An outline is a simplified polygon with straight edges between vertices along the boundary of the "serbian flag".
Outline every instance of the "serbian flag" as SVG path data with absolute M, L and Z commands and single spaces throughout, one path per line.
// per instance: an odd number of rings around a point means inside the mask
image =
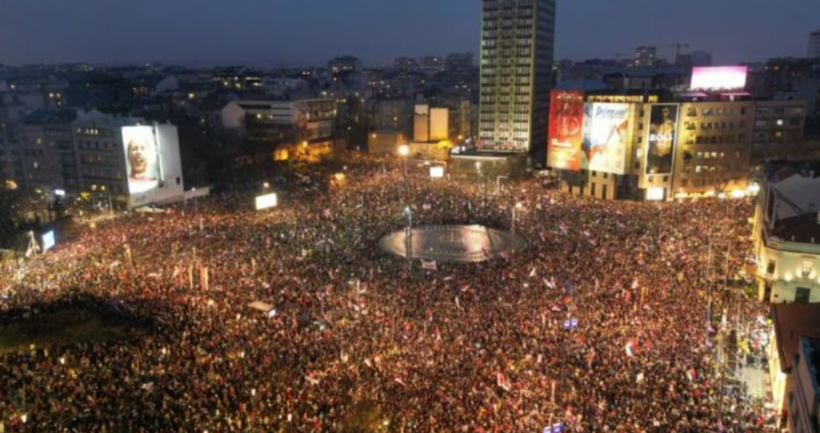
M 636 345 L 634 341 L 635 340 L 631 340 L 626 344 L 625 349 L 626 353 L 628 357 L 634 357 L 635 355 L 636 349 Z
M 497 374 L 497 385 L 504 390 L 509 392 L 512 388 L 511 384 L 509 382 L 503 373 L 499 372 Z

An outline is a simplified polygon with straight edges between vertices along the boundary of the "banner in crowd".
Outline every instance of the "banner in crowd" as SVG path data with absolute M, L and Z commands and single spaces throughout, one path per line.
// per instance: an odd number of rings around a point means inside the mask
M 548 156 L 548 167 L 578 172 L 582 167 L 582 153 L 581 149 L 584 115 L 584 109 L 583 92 L 577 91 L 553 90 L 550 97 Z
M 589 163 L 588 170 L 621 175 L 626 173 L 626 163 L 628 147 L 627 139 L 630 125 L 629 104 L 613 103 L 593 103 L 591 109 L 591 116 L 588 140 L 584 142 L 584 147 L 588 152 Z
M 646 175 L 668 175 L 672 173 L 677 140 L 677 126 L 679 114 L 679 104 L 656 104 L 652 106 L 650 114 L 650 124 L 648 130 L 646 156 Z

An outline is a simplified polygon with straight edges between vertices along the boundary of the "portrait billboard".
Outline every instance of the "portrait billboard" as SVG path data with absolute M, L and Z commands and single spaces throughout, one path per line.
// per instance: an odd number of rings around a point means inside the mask
M 626 174 L 626 167 L 627 147 L 630 121 L 629 117 L 630 105 L 621 103 L 593 103 L 591 109 L 591 120 L 589 138 L 588 155 L 589 161 L 588 170 L 621 175 Z
M 583 92 L 575 91 L 553 90 L 551 96 L 549 126 L 548 157 L 548 167 L 578 172 L 582 166 L 582 150 L 581 152 L 584 114 Z
M 128 185 L 128 190 L 130 195 L 147 193 L 157 188 L 161 180 L 161 167 L 157 140 L 153 126 L 129 126 L 122 128 L 123 141 L 126 163 L 126 173 Z
M 679 112 L 679 104 L 656 104 L 651 107 L 650 116 L 650 121 L 647 138 L 646 161 L 646 169 L 645 171 L 647 175 L 668 175 L 672 173 L 677 139 L 677 127 Z

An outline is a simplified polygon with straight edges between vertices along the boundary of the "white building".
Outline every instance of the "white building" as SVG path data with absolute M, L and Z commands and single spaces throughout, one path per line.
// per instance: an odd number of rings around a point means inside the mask
M 818 164 L 808 165 L 785 164 L 770 172 L 761 186 L 755 218 L 754 240 L 757 265 L 757 274 L 760 299 L 774 303 L 811 303 L 820 302 L 820 184 L 820 171 L 815 171 Z
M 244 129 L 268 129 L 272 128 L 285 129 L 295 132 L 299 139 L 306 140 L 312 140 L 330 137 L 333 131 L 333 126 L 336 113 L 336 105 L 334 99 L 313 99 L 309 100 L 283 101 L 232 101 L 221 110 L 222 123 L 224 128 L 233 130 Z

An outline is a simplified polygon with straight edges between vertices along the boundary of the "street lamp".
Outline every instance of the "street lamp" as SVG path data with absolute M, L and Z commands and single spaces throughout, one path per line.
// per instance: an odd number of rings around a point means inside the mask
M 513 206 L 512 207 L 512 218 L 511 231 L 514 235 L 516 230 L 515 228 L 516 220 L 516 210 L 520 210 L 523 209 L 523 205 L 520 201 Z

